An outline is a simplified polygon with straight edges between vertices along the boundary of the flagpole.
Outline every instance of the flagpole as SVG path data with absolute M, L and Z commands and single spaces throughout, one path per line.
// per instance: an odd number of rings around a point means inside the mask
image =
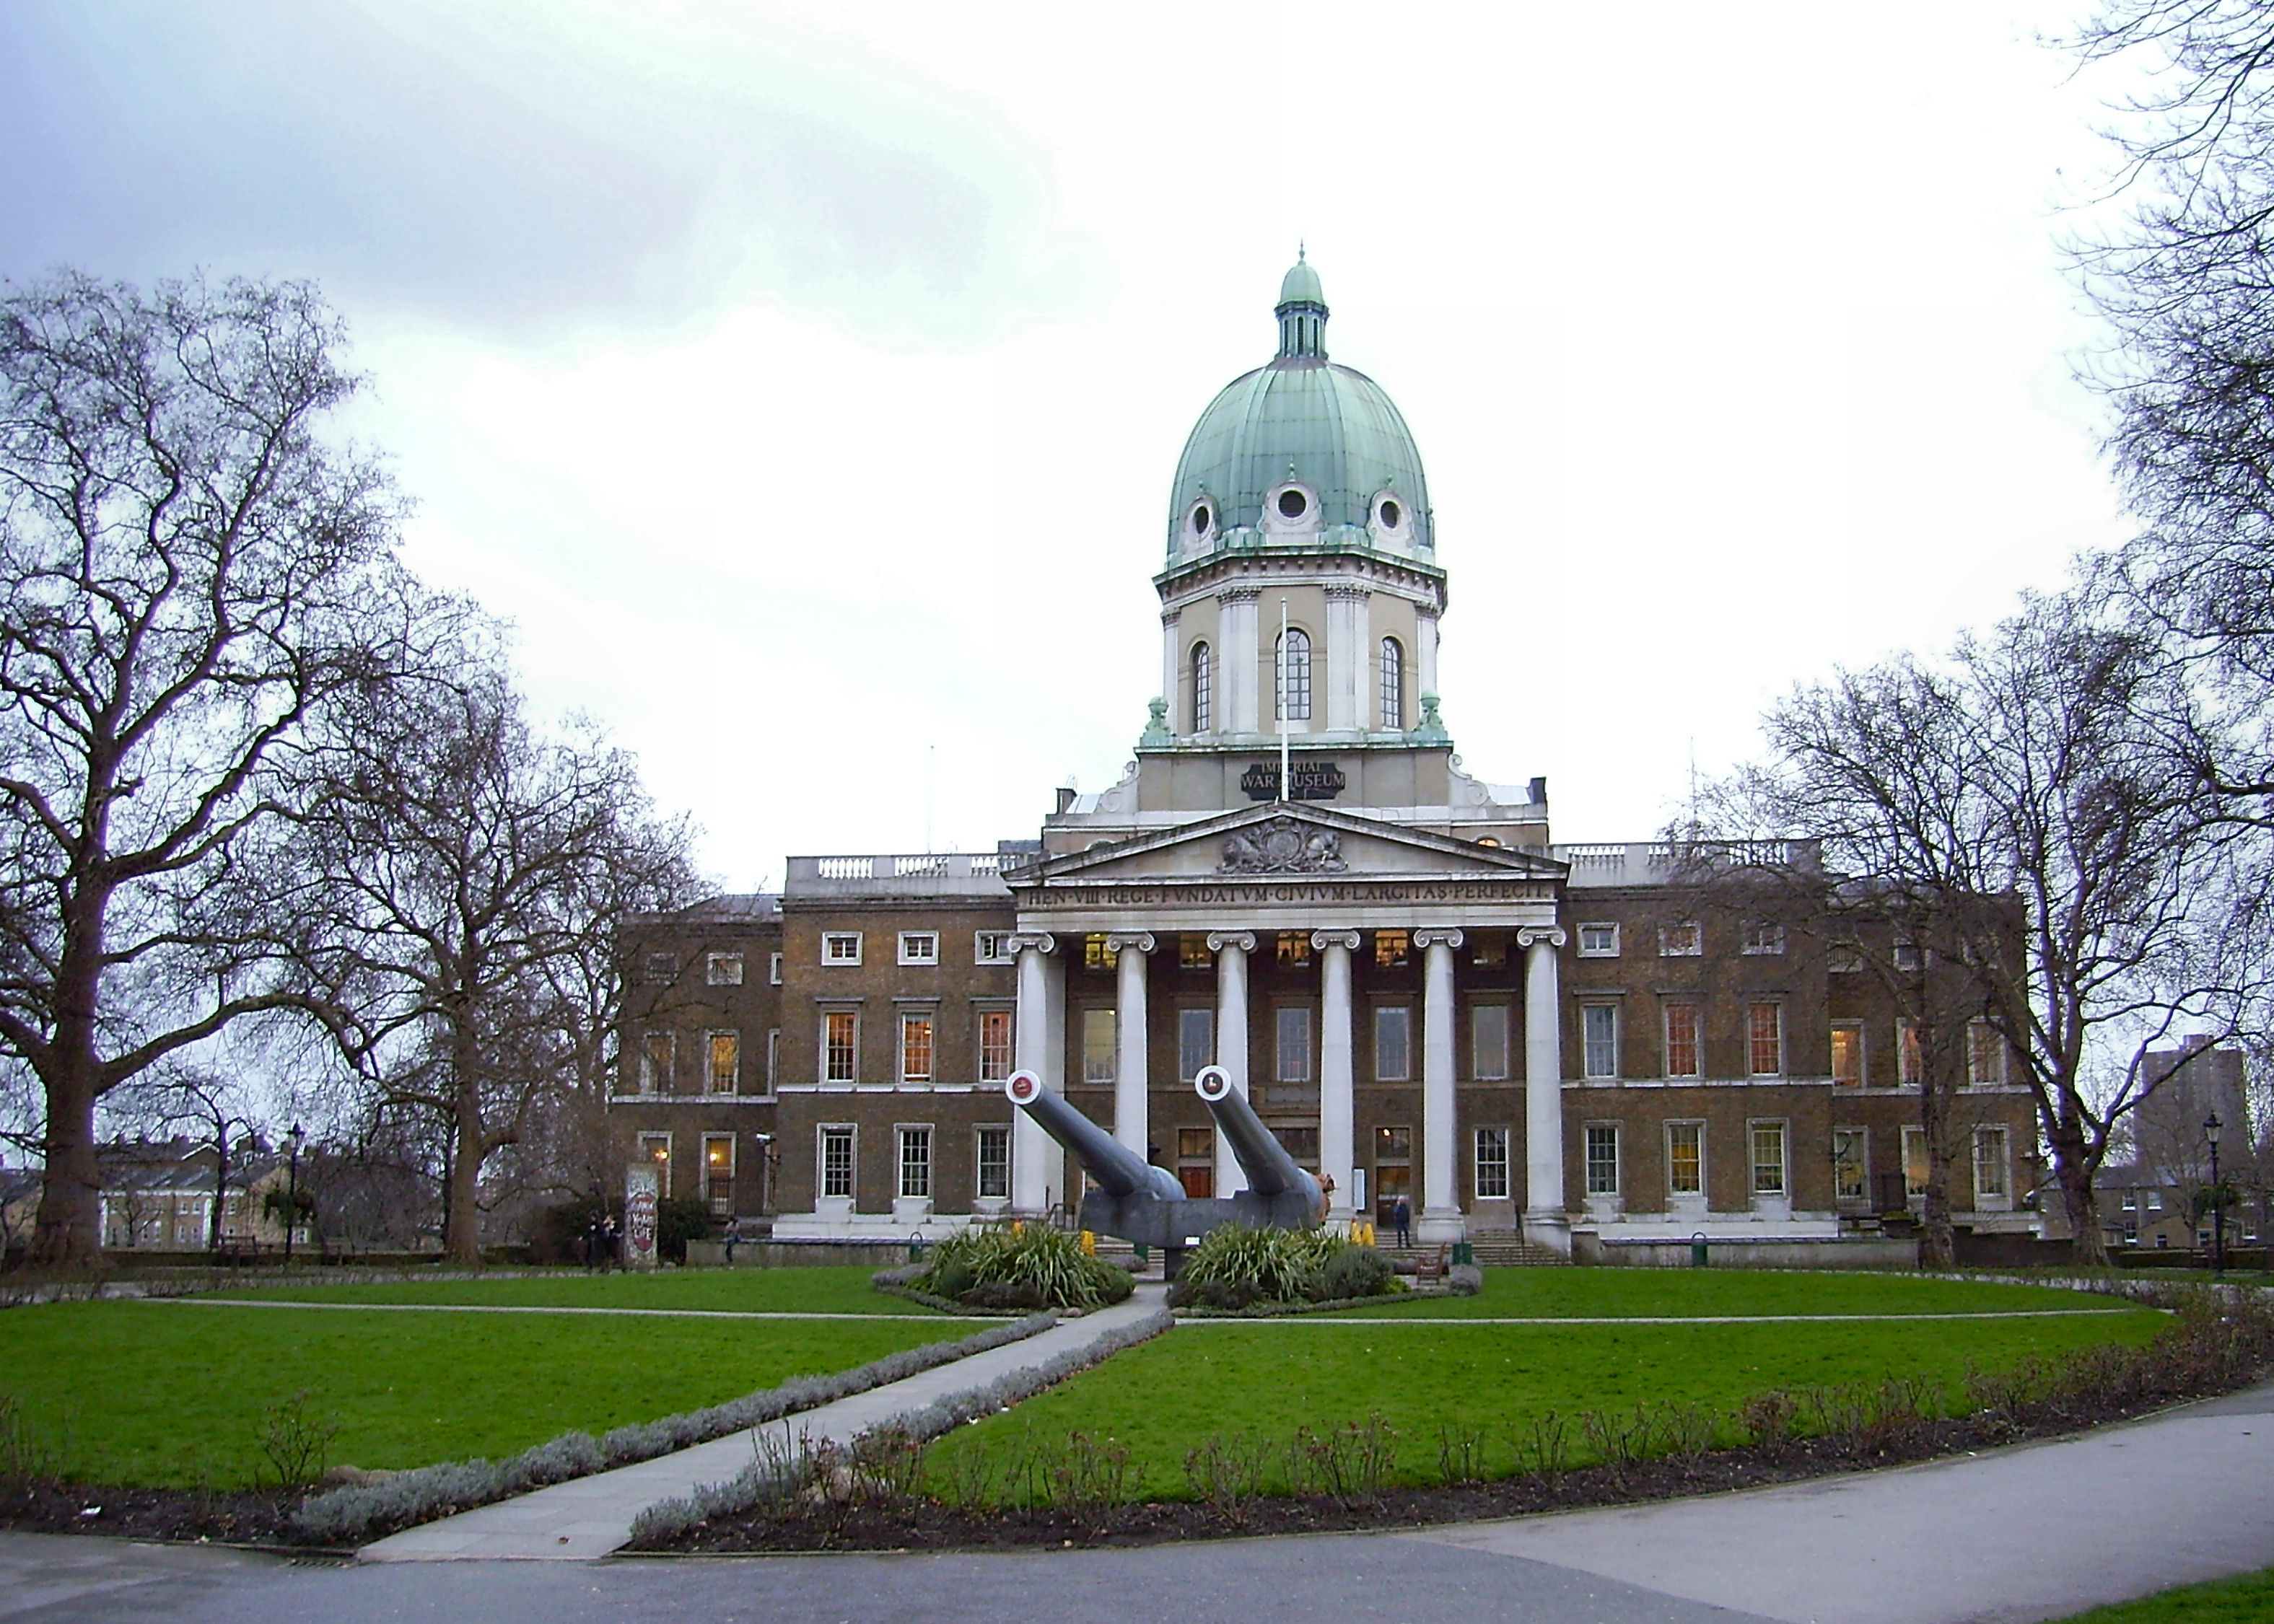
M 1282 624 L 1276 655 L 1277 685 L 1277 716 L 1280 741 L 1279 800 L 1283 804 L 1291 801 L 1291 756 L 1289 726 L 1289 699 L 1287 680 L 1287 650 L 1288 612 L 1287 599 L 1282 596 Z

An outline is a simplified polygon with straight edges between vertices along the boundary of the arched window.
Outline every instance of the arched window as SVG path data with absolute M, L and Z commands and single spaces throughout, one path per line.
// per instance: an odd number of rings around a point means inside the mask
M 1386 731 L 1403 730 L 1404 711 L 1403 646 L 1393 637 L 1384 637 L 1380 647 L 1380 726 Z
M 1191 731 L 1195 733 L 1210 732 L 1212 720 L 1211 658 L 1209 646 L 1203 641 L 1193 644 L 1191 656 Z
M 1299 628 L 1291 628 L 1283 633 L 1277 652 L 1277 718 L 1288 720 L 1308 720 L 1311 714 L 1311 673 L 1310 643 L 1307 635 Z

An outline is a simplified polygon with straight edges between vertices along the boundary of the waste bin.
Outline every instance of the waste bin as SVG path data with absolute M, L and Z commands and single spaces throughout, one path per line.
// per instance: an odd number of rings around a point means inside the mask
M 1690 1244 L 1692 1266 L 1699 1267 L 1709 1267 L 1708 1244 L 1706 1236 L 1701 1232 L 1693 1234 Z
M 1451 1249 L 1449 1262 L 1456 1266 L 1473 1266 L 1475 1262 L 1474 1250 L 1471 1242 L 1463 1240 L 1454 1244 Z

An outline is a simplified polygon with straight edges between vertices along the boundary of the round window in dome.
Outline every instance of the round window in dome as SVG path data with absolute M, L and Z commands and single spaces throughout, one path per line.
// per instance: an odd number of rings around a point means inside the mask
M 1190 521 L 1191 528 L 1195 535 L 1205 535 L 1209 530 L 1212 515 L 1209 507 L 1204 502 L 1195 506 L 1192 511 Z
M 1381 503 L 1378 512 L 1381 523 L 1384 529 L 1394 530 L 1398 527 L 1402 515 L 1399 505 L 1394 500 L 1385 500 Z
M 1299 489 L 1289 488 L 1282 491 L 1277 500 L 1277 509 L 1284 517 L 1291 520 L 1300 518 L 1306 511 L 1308 504 L 1306 495 Z

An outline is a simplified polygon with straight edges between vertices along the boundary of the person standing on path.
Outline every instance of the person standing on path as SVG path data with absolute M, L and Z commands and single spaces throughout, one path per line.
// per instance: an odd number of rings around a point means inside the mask
M 1401 1249 L 1410 1247 L 1411 1208 L 1406 1198 L 1401 1194 L 1394 1203 L 1392 1217 L 1397 1238 L 1397 1244 Z

